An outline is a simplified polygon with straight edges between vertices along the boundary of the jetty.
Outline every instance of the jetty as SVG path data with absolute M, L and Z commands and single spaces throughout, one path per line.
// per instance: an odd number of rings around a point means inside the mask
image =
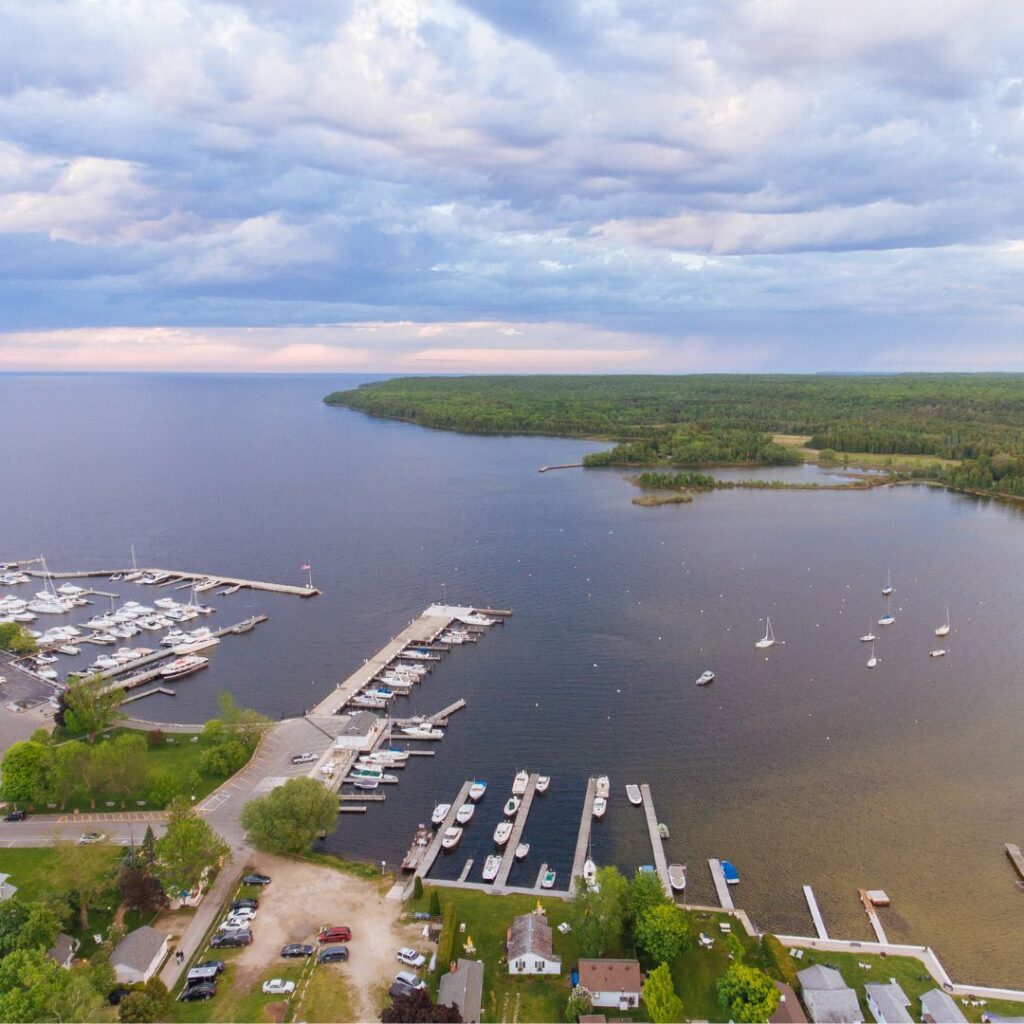
M 126 697 L 120 703 L 123 705 L 157 694 L 162 694 L 172 696 L 176 696 L 176 691 L 164 686 L 160 686 Z
M 307 713 L 312 716 L 328 716 L 342 712 L 348 703 L 365 688 L 371 685 L 379 674 L 409 647 L 425 644 L 432 644 L 454 622 L 465 616 L 480 615 L 494 616 L 500 622 L 512 613 L 506 610 L 480 609 L 472 607 L 434 604 L 430 606 L 379 651 L 339 684 L 318 704 Z M 419 660 L 432 664 L 433 657 Z
M 660 835 L 652 797 L 649 785 L 644 782 L 640 788 L 656 870 L 661 881 L 666 894 L 672 899 L 672 891 L 664 849 L 663 841 Z
M 235 586 L 275 593 L 290 594 L 302 597 L 311 597 L 321 594 L 319 589 L 308 586 L 298 586 L 224 576 L 218 573 L 184 571 L 155 568 L 138 569 L 124 568 L 75 571 L 46 571 L 37 569 L 27 570 L 27 574 L 38 578 L 51 577 L 55 579 L 80 579 L 121 575 L 135 571 L 144 574 L 163 574 L 177 579 L 168 582 L 189 581 L 189 585 L 201 580 L 213 581 L 219 586 Z
M 827 931 L 814 894 L 811 885 L 803 885 L 803 891 L 808 907 L 811 916 L 819 939 L 828 940 L 829 936 Z
M 392 718 L 392 724 L 398 727 L 414 725 L 424 721 L 436 725 L 443 726 L 447 724 L 448 717 L 466 706 L 465 698 L 461 698 L 435 714 L 421 718 Z
M 1018 844 L 1005 843 L 1005 850 L 1008 857 L 1016 870 L 1024 881 L 1024 857 Z
M 589 845 L 593 820 L 593 807 L 596 791 L 596 777 L 589 777 L 583 807 L 573 862 L 569 887 L 571 893 L 574 889 L 578 878 L 582 877 L 583 869 Z
M 516 814 L 512 832 L 503 852 L 501 864 L 497 875 L 494 881 L 494 889 L 500 889 L 506 885 L 510 871 L 515 859 L 515 851 L 520 842 L 535 794 L 538 774 L 534 773 L 529 775 L 527 786 Z
M 463 785 L 444 820 L 437 830 L 431 843 L 412 876 L 408 885 L 408 890 L 410 894 L 417 878 L 424 879 L 429 872 L 442 848 L 441 843 L 446 830 L 455 824 L 457 814 L 459 809 L 468 799 L 470 789 L 473 785 L 473 781 L 466 781 Z M 470 883 L 460 883 L 466 885 Z
M 859 897 L 874 931 L 878 942 L 882 944 L 888 944 L 888 940 L 880 919 L 873 903 L 866 890 L 861 889 L 859 892 Z
M 711 858 L 708 862 L 721 908 L 732 912 L 735 908 L 722 868 L 719 858 Z

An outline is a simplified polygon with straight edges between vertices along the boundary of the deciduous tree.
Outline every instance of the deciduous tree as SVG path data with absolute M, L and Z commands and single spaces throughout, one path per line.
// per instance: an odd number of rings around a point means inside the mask
M 735 961 L 717 983 L 717 992 L 720 1004 L 734 1021 L 767 1022 L 778 1005 L 780 994 L 769 976 L 763 970 Z
M 643 986 L 643 998 L 650 1020 L 656 1024 L 673 1024 L 681 1019 L 684 1005 L 675 990 L 670 969 L 667 963 L 662 963 L 654 970 L 649 972 Z
M 250 800 L 243 809 L 241 821 L 254 845 L 259 849 L 274 853 L 299 853 L 305 851 L 319 834 L 333 828 L 337 818 L 337 798 L 316 780 L 304 778 L 293 778 L 270 792 L 267 796 Z
M 59 840 L 56 844 L 56 860 L 54 881 L 59 890 L 74 898 L 78 904 L 81 929 L 89 928 L 88 910 L 98 896 L 114 883 L 117 851 L 108 843 L 80 844 L 66 840 Z
M 457 1024 L 461 1024 L 462 1018 L 456 1005 L 446 1006 L 433 1003 L 427 990 L 421 989 L 408 994 L 394 997 L 390 1005 L 384 1008 L 381 1014 L 382 1024 L 433 1024 L 433 1022 Z
M 631 880 L 628 901 L 628 909 L 631 920 L 635 922 L 648 910 L 658 905 L 670 902 L 660 878 L 656 872 L 647 872 L 637 871 Z
M 138 867 L 128 867 L 123 869 L 118 880 L 118 889 L 124 906 L 129 910 L 148 911 L 155 911 L 166 905 L 167 901 L 162 884 L 157 877 Z
M 671 903 L 663 903 L 650 908 L 635 922 L 634 935 L 638 946 L 652 959 L 659 963 L 670 962 L 689 946 L 689 924 L 684 912 Z
M 72 735 L 86 735 L 91 744 L 97 735 L 125 716 L 119 707 L 122 695 L 119 690 L 108 690 L 106 681 L 97 674 L 86 677 L 74 679 L 62 696 L 60 716 L 66 732 Z
M 592 995 L 588 989 L 581 985 L 578 985 L 571 990 L 566 1006 L 565 1017 L 567 1024 L 575 1024 L 581 1016 L 590 1014 L 593 1009 Z
M 607 867 L 597 870 L 597 886 L 592 888 L 579 879 L 572 905 L 572 925 L 583 952 L 588 956 L 602 956 L 608 948 L 618 943 L 623 931 L 629 886 L 626 880 L 615 867 Z
M 26 629 L 16 622 L 0 623 L 0 649 L 18 655 L 32 654 L 36 649 L 36 642 Z
M 81 791 L 85 788 L 84 779 L 86 772 L 85 763 L 90 759 L 91 751 L 89 747 L 77 740 L 72 740 L 53 748 L 49 773 L 47 797 L 62 808 Z
M 157 977 L 152 977 L 141 988 L 133 991 L 119 1003 L 119 1020 L 128 1024 L 149 1024 L 167 1019 L 173 1004 L 173 1000 L 164 982 Z
M 88 969 L 65 970 L 47 956 L 46 951 L 39 949 L 19 949 L 0 959 L 0 1022 L 62 1021 L 67 1022 L 98 1020 L 104 998 L 92 985 L 92 976 Z
M 155 850 L 159 865 L 159 874 L 167 887 L 187 891 L 192 890 L 198 882 L 204 868 L 215 864 L 229 852 L 229 848 L 206 822 L 197 816 L 188 802 L 183 798 L 179 798 L 170 805 L 168 825 L 165 834 L 155 841 Z
M 2 762 L 2 793 L 5 800 L 14 803 L 33 803 L 43 798 L 46 791 L 51 751 L 47 746 L 31 741 L 20 741 L 11 745 L 4 754 Z

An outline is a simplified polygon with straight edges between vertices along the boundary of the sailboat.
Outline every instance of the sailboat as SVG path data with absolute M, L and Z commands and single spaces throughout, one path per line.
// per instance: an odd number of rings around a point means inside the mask
M 887 583 L 885 587 L 881 591 L 884 596 L 888 596 L 893 593 L 894 589 L 891 583 L 891 569 L 887 574 Z
M 872 640 L 871 655 L 866 664 L 868 668 L 873 668 L 877 666 L 878 660 L 875 654 L 874 642 Z
M 941 637 L 948 635 L 951 629 L 950 625 L 949 610 L 948 605 L 946 608 L 946 620 L 944 624 L 934 630 L 934 635 Z
M 130 550 L 132 562 L 132 570 L 123 574 L 124 581 L 129 582 L 134 581 L 143 575 L 142 571 L 138 569 L 135 556 L 134 545 L 130 545 Z
M 887 609 L 885 614 L 878 619 L 878 624 L 884 626 L 890 625 L 894 623 L 895 619 L 891 612 L 891 602 L 889 598 L 887 598 Z
M 872 632 L 869 623 L 869 628 L 868 632 L 860 637 L 860 642 L 872 642 L 877 639 L 877 636 Z
M 760 640 L 756 642 L 755 647 L 759 649 L 767 649 L 774 645 L 776 641 L 773 632 L 769 617 L 766 620 L 766 632 L 764 637 Z

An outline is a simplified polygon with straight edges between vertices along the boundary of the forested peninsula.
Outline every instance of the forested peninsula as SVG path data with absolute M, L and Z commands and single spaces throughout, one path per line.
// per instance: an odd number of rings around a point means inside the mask
M 958 489 L 1024 497 L 1024 374 L 898 374 L 894 375 L 483 376 L 397 378 L 327 395 L 325 403 L 434 428 L 476 433 L 528 433 L 608 439 L 615 447 L 585 457 L 585 465 L 706 467 L 716 465 L 787 465 L 806 461 L 861 463 L 888 470 L 894 478 L 931 480 Z

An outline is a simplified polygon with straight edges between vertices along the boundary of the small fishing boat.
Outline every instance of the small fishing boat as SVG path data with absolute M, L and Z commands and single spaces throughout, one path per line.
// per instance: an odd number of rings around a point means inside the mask
M 521 796 L 525 794 L 529 779 L 529 775 L 525 770 L 521 770 L 515 776 L 512 788 L 512 794 L 515 796 Z
M 715 680 L 715 674 L 712 670 L 707 670 L 702 673 L 702 675 L 696 679 L 696 686 L 706 686 Z
M 502 860 L 501 856 L 492 854 L 486 858 L 482 874 L 485 881 L 492 881 L 496 878 L 500 868 Z
M 626 787 L 626 792 L 629 802 L 634 805 L 640 805 L 642 802 L 642 795 L 639 786 L 632 784 L 628 784 Z
M 583 866 L 582 873 L 584 880 L 589 886 L 593 886 L 596 882 L 597 874 L 597 864 L 588 856 Z
M 766 632 L 764 637 L 755 643 L 756 649 L 766 649 L 772 647 L 776 642 L 769 618 L 766 618 Z
M 433 825 L 438 826 L 442 824 L 450 811 L 451 805 L 446 803 L 442 803 L 435 806 L 431 819 Z
M 468 795 L 471 800 L 476 801 L 482 798 L 486 792 L 487 786 L 486 781 L 480 780 L 475 780 L 471 786 Z
M 447 828 L 443 836 L 441 844 L 443 849 L 448 850 L 454 849 L 460 843 L 463 833 L 463 829 L 456 826 Z
M 556 876 L 556 872 L 550 869 L 545 872 L 541 882 L 541 887 L 545 889 L 550 889 L 554 887 Z
M 686 886 L 686 865 L 675 863 L 669 865 L 668 870 L 670 884 L 673 890 L 678 891 L 684 891 Z
M 551 780 L 549 776 L 543 775 L 538 775 L 536 786 L 536 792 L 542 794 L 548 790 Z
M 513 830 L 513 826 L 511 822 L 505 821 L 501 821 L 497 826 L 493 835 L 494 842 L 499 845 L 503 845 L 508 842 Z
M 738 884 L 740 880 L 739 873 L 733 864 L 727 860 L 721 860 L 721 868 L 727 884 L 732 885 Z
M 945 649 L 934 649 L 929 652 L 929 657 L 936 658 L 945 656 L 947 652 Z
M 605 797 L 597 796 L 594 800 L 592 812 L 594 817 L 598 818 L 602 818 L 606 812 L 607 808 L 607 800 Z
M 511 817 L 516 814 L 520 806 L 521 802 L 519 798 L 515 796 L 511 796 L 506 802 L 503 809 L 505 815 Z
M 608 775 L 601 775 L 596 779 L 595 788 L 595 795 L 607 799 L 610 794 L 610 783 Z
M 523 860 L 528 855 L 530 848 L 530 843 L 520 843 L 517 847 L 515 853 L 515 858 L 518 860 Z
M 467 824 L 472 818 L 475 811 L 475 805 L 472 803 L 465 803 L 458 809 L 456 816 L 456 821 L 460 824 Z
M 658 833 L 661 839 L 666 839 L 670 838 L 670 833 L 669 829 L 667 825 L 663 823 L 658 823 L 657 827 Z
M 944 624 L 934 630 L 934 636 L 943 637 L 949 634 L 951 628 L 950 624 L 949 609 L 947 605 L 946 610 L 946 620 Z

